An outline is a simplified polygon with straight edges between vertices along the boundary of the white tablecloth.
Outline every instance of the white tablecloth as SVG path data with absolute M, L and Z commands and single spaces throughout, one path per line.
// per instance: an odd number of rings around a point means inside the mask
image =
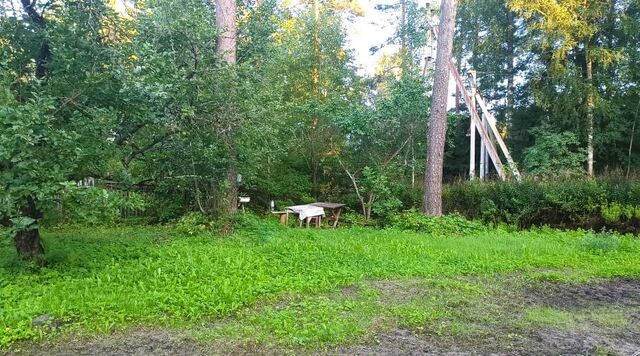
M 291 206 L 287 207 L 287 209 L 299 215 L 299 219 L 302 220 L 306 219 L 308 217 L 325 216 L 324 208 L 311 205 L 298 205 L 296 206 Z

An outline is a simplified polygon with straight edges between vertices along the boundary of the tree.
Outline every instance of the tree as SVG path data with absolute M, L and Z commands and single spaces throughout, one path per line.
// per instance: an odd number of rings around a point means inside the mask
M 416 166 L 414 158 L 416 141 L 414 136 L 419 127 L 424 127 L 428 113 L 427 87 L 424 79 L 417 68 L 411 72 L 408 67 L 400 79 L 391 75 L 384 79 L 385 86 L 377 89 L 378 95 L 373 103 L 355 105 L 350 114 L 339 121 L 339 126 L 347 138 L 344 143 L 338 158 L 341 168 L 345 171 L 354 190 L 366 219 L 370 219 L 372 212 L 380 216 L 386 216 L 402 205 L 397 195 L 403 188 L 412 187 Z
M 218 54 L 228 65 L 236 65 L 237 37 L 236 12 L 237 10 L 235 0 L 216 0 L 215 12 L 216 26 L 218 33 L 216 48 Z M 237 166 L 238 154 L 235 139 L 236 129 L 234 123 L 230 123 L 228 130 L 223 134 L 223 138 L 228 150 L 226 201 L 226 213 L 230 215 L 236 212 L 238 204 L 237 200 L 238 192 L 238 171 Z
M 4 223 L 9 222 L 18 254 L 25 259 L 38 261 L 43 258 L 44 251 L 39 231 L 43 208 L 54 201 L 56 195 L 68 186 L 67 182 L 75 178 L 83 169 L 81 163 L 96 161 L 96 148 L 106 139 L 104 126 L 109 120 L 109 110 L 94 107 L 103 99 L 104 89 L 117 87 L 112 75 L 104 75 L 111 69 L 118 52 L 105 50 L 114 44 L 109 34 L 119 32 L 119 20 L 102 4 L 70 1 L 64 4 L 56 2 L 41 3 L 21 0 L 22 12 L 13 9 L 0 25 L 0 40 L 3 44 L 2 70 L 0 76 L 0 100 L 2 133 L 0 139 L 0 162 L 3 206 L 1 210 Z M 48 23 L 47 18 L 56 18 Z
M 583 94 L 586 120 L 587 170 L 588 177 L 594 175 L 594 115 L 596 96 L 593 80 L 594 76 L 594 60 L 604 66 L 608 65 L 615 57 L 611 51 L 597 44 L 596 39 L 600 22 L 606 18 L 607 11 L 613 8 L 607 5 L 609 1 L 593 0 L 586 1 L 580 0 L 569 0 L 561 2 L 551 2 L 544 0 L 510 0 L 510 7 L 532 23 L 532 27 L 538 29 L 543 32 L 544 38 L 542 42 L 543 47 L 551 49 L 551 59 L 552 73 L 565 70 L 567 61 L 571 56 L 578 65 L 584 82 Z
M 424 182 L 423 213 L 432 216 L 440 216 L 442 212 L 442 186 L 444 151 L 447 126 L 447 112 L 448 90 L 450 74 L 449 64 L 451 59 L 455 26 L 456 5 L 455 0 L 441 0 L 438 36 L 438 43 L 434 76 L 431 110 L 427 134 L 427 155 Z

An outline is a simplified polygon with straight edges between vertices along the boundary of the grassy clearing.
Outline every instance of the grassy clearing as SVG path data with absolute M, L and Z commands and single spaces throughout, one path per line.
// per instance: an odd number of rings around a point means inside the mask
M 47 313 L 64 322 L 63 332 L 107 332 L 138 325 L 167 326 L 194 330 L 194 335 L 203 340 L 220 337 L 251 338 L 256 342 L 273 342 L 283 345 L 338 345 L 366 334 L 392 319 L 402 325 L 418 328 L 434 320 L 451 319 L 446 329 L 464 333 L 467 327 L 461 306 L 483 297 L 486 287 L 481 283 L 459 281 L 458 277 L 487 276 L 523 270 L 523 278 L 554 276 L 562 269 L 564 279 L 583 280 L 595 277 L 617 277 L 640 276 L 640 241 L 629 237 L 597 236 L 587 233 L 544 230 L 529 232 L 486 231 L 460 237 L 447 237 L 389 230 L 352 229 L 320 230 L 289 229 L 266 224 L 256 228 L 246 228 L 230 238 L 208 236 L 186 237 L 167 227 L 125 227 L 106 229 L 81 228 L 44 232 L 50 266 L 35 270 L 17 260 L 8 240 L 0 248 L 0 346 L 5 347 L 18 340 L 35 339 L 51 334 L 31 327 L 32 318 Z M 376 280 L 416 280 L 435 293 L 410 294 L 406 300 L 388 301 L 383 288 L 374 288 L 366 282 Z M 355 296 L 332 295 L 339 287 L 357 285 Z M 236 321 L 220 323 L 221 318 L 230 316 Z M 614 242 L 599 241 L 606 238 Z

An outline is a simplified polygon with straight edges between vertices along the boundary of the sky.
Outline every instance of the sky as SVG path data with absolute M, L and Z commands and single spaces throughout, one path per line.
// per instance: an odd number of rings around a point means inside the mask
M 370 76 L 374 75 L 376 65 L 383 55 L 389 55 L 395 53 L 399 50 L 399 46 L 395 45 L 388 45 L 384 46 L 374 54 L 370 53 L 369 49 L 374 46 L 381 46 L 393 35 L 397 28 L 400 18 L 400 10 L 393 10 L 383 11 L 375 9 L 376 4 L 382 4 L 386 5 L 397 4 L 400 0 L 354 0 L 359 2 L 365 11 L 364 16 L 354 19 L 350 19 L 346 22 L 347 30 L 347 45 L 353 52 L 355 65 L 357 66 L 359 74 L 365 76 Z M 454 80 L 450 77 L 449 86 L 449 96 L 447 101 L 449 110 L 455 106 L 455 95 L 456 85 Z M 419 7 L 425 7 L 428 2 L 433 7 L 439 7 L 438 0 L 417 0 Z
M 388 5 L 397 4 L 400 0 L 353 0 L 359 2 L 364 10 L 364 16 L 350 19 L 346 22 L 348 41 L 347 45 L 353 50 L 355 64 L 358 68 L 360 74 L 365 75 L 373 75 L 374 70 L 379 59 L 384 55 L 392 54 L 397 52 L 399 48 L 395 45 L 388 45 L 384 46 L 374 54 L 370 53 L 369 48 L 376 46 L 380 47 L 393 35 L 397 28 L 400 18 L 400 10 L 390 10 L 384 11 L 378 10 L 374 7 L 379 4 Z M 418 0 L 418 6 L 423 7 L 428 3 L 437 3 L 437 0 Z

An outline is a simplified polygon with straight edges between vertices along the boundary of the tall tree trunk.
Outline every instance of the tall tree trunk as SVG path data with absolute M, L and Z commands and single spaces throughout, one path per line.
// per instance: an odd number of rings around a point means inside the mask
M 229 144 L 230 154 L 230 161 L 227 168 L 227 181 L 230 185 L 227 187 L 226 198 L 227 208 L 226 212 L 230 215 L 237 213 L 238 203 L 238 181 L 237 158 L 237 152 L 233 143 Z
M 630 138 L 628 152 L 627 167 L 626 174 L 626 178 L 629 178 L 631 167 L 631 160 L 633 145 L 635 133 L 636 124 L 638 120 L 638 116 L 640 109 L 640 100 L 636 108 L 633 125 L 632 124 L 632 129 L 630 134 Z
M 17 232 L 14 238 L 17 253 L 22 259 L 36 262 L 42 260 L 44 253 L 44 249 L 40 237 L 39 230 L 37 226 L 37 221 L 43 216 L 37 207 L 35 199 L 30 195 L 27 199 L 26 203 L 21 210 L 22 216 L 23 216 L 35 219 L 35 223 L 22 230 Z
M 585 50 L 586 62 L 586 74 L 588 87 L 587 92 L 587 173 L 589 177 L 593 177 L 594 171 L 593 167 L 594 163 L 594 146 L 593 142 L 594 132 L 594 116 L 593 111 L 594 107 L 593 86 L 592 60 L 588 48 Z
M 514 95 L 514 82 L 515 72 L 514 68 L 515 54 L 515 26 L 512 12 L 507 8 L 503 9 L 507 12 L 507 19 L 508 23 L 507 34 L 507 76 L 506 99 L 506 107 L 505 118 L 508 125 L 510 125 L 513 117 Z
M 447 110 L 448 88 L 450 75 L 449 64 L 451 59 L 456 10 L 456 0 L 441 0 L 436 62 L 435 66 L 431 110 L 427 135 L 427 156 L 424 183 L 423 212 L 428 215 L 435 216 L 442 216 L 442 186 L 443 164 L 447 125 Z
M 407 45 L 407 33 L 406 26 L 407 28 L 406 17 L 406 0 L 401 0 L 401 34 L 400 32 L 401 38 L 401 65 L 402 71 L 401 75 L 403 75 L 406 69 Z
M 28 196 L 26 201 L 20 209 L 22 216 L 35 219 L 34 223 L 17 232 L 14 237 L 14 243 L 18 254 L 22 259 L 39 262 L 44 256 L 44 248 L 42 244 L 37 223 L 42 216 L 40 211 L 33 196 Z M 45 34 L 46 24 L 43 13 L 38 13 L 36 9 L 37 0 L 21 0 L 20 2 L 23 8 L 36 28 L 40 29 L 43 36 L 35 63 L 36 65 L 35 74 L 38 79 L 44 79 L 47 74 L 47 65 L 51 58 L 51 51 Z
M 218 35 L 216 43 L 216 51 L 221 57 L 226 62 L 230 65 L 236 65 L 236 40 L 237 36 L 236 13 L 236 0 L 215 0 L 216 27 L 218 31 Z M 234 130 L 228 130 L 225 134 L 224 140 L 228 148 L 229 158 L 227 169 L 227 181 L 228 185 L 226 193 L 225 210 L 228 215 L 234 214 L 237 210 L 237 198 L 238 192 L 237 171 L 237 152 L 235 144 Z
M 313 112 L 309 138 L 310 136 L 311 160 L 312 181 L 313 197 L 318 198 L 320 191 L 320 180 L 319 175 L 321 167 L 322 146 L 325 142 L 321 142 L 320 131 L 320 119 L 317 112 Z M 319 30 L 320 22 L 320 0 L 313 0 L 314 22 L 314 39 L 313 43 L 314 47 L 314 65 L 312 69 L 312 89 L 316 102 L 316 108 L 321 98 L 320 67 L 321 63 Z
M 216 26 L 218 31 L 218 35 L 216 43 L 216 52 L 229 64 L 236 64 L 236 40 L 237 36 L 236 13 L 236 2 L 231 0 L 216 0 L 215 2 Z
M 37 57 L 35 60 L 36 68 L 35 74 L 38 79 L 42 79 L 45 77 L 47 69 L 47 65 L 51 57 L 51 51 L 48 42 L 45 37 L 40 45 Z M 37 0 L 21 0 L 22 7 L 36 27 L 45 30 L 46 24 L 43 14 L 38 13 L 36 9 Z

